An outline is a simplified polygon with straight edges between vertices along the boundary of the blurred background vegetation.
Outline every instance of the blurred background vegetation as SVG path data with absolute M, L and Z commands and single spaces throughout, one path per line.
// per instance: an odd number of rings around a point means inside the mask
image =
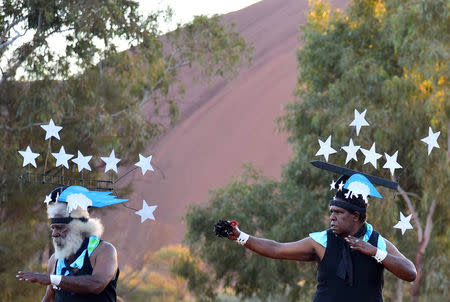
M 119 294 L 121 301 L 309 301 L 315 292 L 315 263 L 301 263 L 266 259 L 230 242 L 216 238 L 211 227 L 218 219 L 231 218 L 239 221 L 242 230 L 250 234 L 280 241 L 294 241 L 328 227 L 328 201 L 332 194 L 327 188 L 333 176 L 312 167 L 309 163 L 318 148 L 317 140 L 333 135 L 333 145 L 346 145 L 352 136 L 354 143 L 368 149 L 376 141 L 378 153 L 392 154 L 398 150 L 403 168 L 395 174 L 402 191 L 396 192 L 380 189 L 384 200 L 371 200 L 367 218 L 381 234 L 395 244 L 416 266 L 421 275 L 414 284 L 399 281 L 387 271 L 384 294 L 385 301 L 445 301 L 450 287 L 449 254 L 449 145 L 448 55 L 449 51 L 449 0 L 412 1 L 400 0 L 352 0 L 344 12 L 334 9 L 326 2 L 312 1 L 306 24 L 301 29 L 302 48 L 298 50 L 298 80 L 295 92 L 297 100 L 286 107 L 286 114 L 278 120 L 280 130 L 289 132 L 294 155 L 285 167 L 279 181 L 265 178 L 252 164 L 245 164 L 242 174 L 230 180 L 228 185 L 212 192 L 207 203 L 190 207 L 185 218 L 187 229 L 184 246 L 170 246 L 146 255 L 140 270 L 124 267 L 120 277 Z M 156 116 L 162 103 L 168 105 L 171 122 L 178 119 L 177 99 L 182 97 L 184 87 L 176 75 L 182 66 L 198 65 L 206 76 L 232 76 L 238 65 L 250 59 L 251 47 L 229 26 L 220 24 L 218 17 L 198 17 L 191 23 L 164 36 L 158 31 L 158 21 L 171 16 L 169 12 L 160 12 L 144 17 L 137 14 L 137 4 L 126 0 L 104 1 L 8 1 L 0 6 L 0 58 L 9 62 L 1 72 L 0 93 L 0 126 L 2 137 L 0 164 L 0 279 L 2 286 L 0 301 L 34 301 L 44 290 L 36 286 L 25 286 L 15 280 L 15 272 L 20 268 L 42 271 L 50 249 L 44 207 L 40 198 L 51 188 L 21 184 L 16 181 L 22 161 L 17 151 L 31 145 L 34 152 L 45 154 L 49 149 L 42 141 L 42 131 L 38 126 L 53 118 L 56 124 L 65 126 L 64 143 L 67 149 L 76 147 L 85 154 L 108 154 L 113 147 L 117 156 L 127 160 L 135 157 L 154 138 L 165 130 L 165 126 L 145 119 L 141 110 L 144 103 L 153 102 Z M 392 227 L 400 212 L 417 213 L 412 221 L 414 228 L 403 235 Z M 358 137 L 349 126 L 355 109 L 368 111 L 366 118 L 372 126 L 363 128 Z M 419 140 L 428 135 L 428 126 L 441 133 L 439 139 L 440 147 L 427 156 L 426 145 Z M 64 54 L 55 53 L 48 41 L 50 36 L 63 33 L 68 47 Z M 389 179 L 390 173 L 381 167 L 380 159 L 378 169 L 352 162 L 348 167 Z M 32 36 L 29 42 L 16 46 L 13 25 L 21 23 Z M 113 40 L 120 37 L 130 41 L 130 50 L 118 52 Z M 334 156 L 332 162 L 343 166 L 344 157 Z M 178 91 L 177 98 L 169 97 L 169 88 Z M 44 166 L 42 155 L 37 160 L 40 167 Z M 59 149 L 61 142 L 56 140 L 53 148 Z M 67 176 L 77 171 L 65 171 Z M 62 173 L 51 169 L 48 173 Z

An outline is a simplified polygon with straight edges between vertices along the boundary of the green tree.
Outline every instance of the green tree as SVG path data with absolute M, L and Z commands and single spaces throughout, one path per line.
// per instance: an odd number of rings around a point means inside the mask
M 353 0 L 344 14 L 324 2 L 314 1 L 302 33 L 303 46 L 298 52 L 299 75 L 296 89 L 297 101 L 288 105 L 286 115 L 279 120 L 281 127 L 291 134 L 289 140 L 294 151 L 293 157 L 284 168 L 280 182 L 255 179 L 230 183 L 227 187 L 214 192 L 207 205 L 191 207 L 186 216 L 188 229 L 186 239 L 193 253 L 198 253 L 211 268 L 211 284 L 223 283 L 236 289 L 236 293 L 242 296 L 256 295 L 267 298 L 269 294 L 290 295 L 290 301 L 310 300 L 314 281 L 312 265 L 266 260 L 226 241 L 214 239 L 211 233 L 211 226 L 218 218 L 232 218 L 240 221 L 244 231 L 279 241 L 298 240 L 311 231 L 327 228 L 327 202 L 331 196 L 327 185 L 333 176 L 310 166 L 309 160 L 313 159 L 318 147 L 317 140 L 333 135 L 333 147 L 347 145 L 351 136 L 355 143 L 368 150 L 375 141 L 379 153 L 391 155 L 399 150 L 398 162 L 403 166 L 392 179 L 399 182 L 399 189 L 395 192 L 380 188 L 383 200 L 371 200 L 368 215 L 369 222 L 415 263 L 418 273 L 416 281 L 410 285 L 395 278 L 387 272 L 384 294 L 386 301 L 401 301 L 404 295 L 415 301 L 443 300 L 448 294 L 450 273 L 448 269 L 448 227 L 450 212 L 446 204 L 450 191 L 449 146 L 445 145 L 448 139 L 450 105 L 447 94 L 449 34 L 448 1 L 435 0 L 419 2 L 395 0 L 384 1 L 366 0 Z M 355 108 L 360 111 L 368 109 L 366 117 L 371 126 L 362 128 L 358 137 L 349 126 Z M 415 228 L 402 236 L 392 227 L 398 219 L 399 211 L 413 215 L 412 221 Z M 351 161 L 349 167 L 366 173 L 391 178 L 381 159 L 376 168 Z M 428 157 L 426 145 L 419 140 L 428 135 L 428 126 L 441 133 L 439 139 L 440 149 L 434 149 Z M 341 152 L 331 156 L 330 161 L 343 167 L 346 153 Z M 262 196 L 257 193 L 261 187 L 268 188 L 268 182 L 272 189 Z
M 122 158 L 121 164 L 136 160 L 137 154 L 165 129 L 162 123 L 151 122 L 153 116 L 167 113 L 160 110 L 166 106 L 169 118 L 172 123 L 179 117 L 177 104 L 185 87 L 176 77 L 181 67 L 194 65 L 199 66 L 205 76 L 232 76 L 237 66 L 250 57 L 251 49 L 243 38 L 236 33 L 231 25 L 221 25 L 219 17 L 197 17 L 190 23 L 169 34 L 161 35 L 157 24 L 171 15 L 160 11 L 147 16 L 139 15 L 137 2 L 125 0 L 105 1 L 2 1 L 0 8 L 0 53 L 1 71 L 0 94 L 0 129 L 2 136 L 0 166 L 0 281 L 4 286 L 0 293 L 0 301 L 31 301 L 36 299 L 37 286 L 23 284 L 14 279 L 17 269 L 32 269 L 43 270 L 41 266 L 51 249 L 42 197 L 52 189 L 52 185 L 24 184 L 16 180 L 25 172 L 81 177 L 74 165 L 65 171 L 55 167 L 55 159 L 48 153 L 58 151 L 63 144 L 69 154 L 79 150 L 84 154 L 104 156 L 114 149 L 117 157 Z M 61 140 L 44 141 L 44 132 L 38 125 L 47 124 L 50 119 L 65 128 L 60 132 Z M 22 168 L 22 158 L 18 152 L 29 146 L 41 155 L 37 158 L 37 168 Z M 56 52 L 49 39 L 57 35 L 62 38 L 65 48 L 63 53 Z M 130 50 L 118 52 L 115 41 L 120 38 L 128 41 Z M 83 177 L 95 178 L 103 163 L 93 158 L 94 172 Z M 149 108 L 143 105 L 149 102 L 153 105 Z M 111 180 L 118 176 L 111 172 Z

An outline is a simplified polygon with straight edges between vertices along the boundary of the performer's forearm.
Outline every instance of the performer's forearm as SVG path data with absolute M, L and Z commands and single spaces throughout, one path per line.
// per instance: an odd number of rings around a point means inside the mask
M 278 252 L 279 248 L 280 248 L 281 244 L 273 240 L 266 239 L 250 236 L 245 245 L 244 246 L 249 249 L 263 256 L 275 259 L 280 259 L 280 256 Z
M 410 282 L 414 281 L 417 273 L 414 264 L 409 260 L 403 257 L 397 256 L 390 254 L 388 254 L 382 263 L 386 269 L 387 269 L 400 279 Z
M 104 279 L 94 275 L 84 275 L 80 276 L 63 276 L 59 285 L 60 288 L 68 291 L 80 294 L 98 294 L 102 292 L 105 288 L 108 283 Z

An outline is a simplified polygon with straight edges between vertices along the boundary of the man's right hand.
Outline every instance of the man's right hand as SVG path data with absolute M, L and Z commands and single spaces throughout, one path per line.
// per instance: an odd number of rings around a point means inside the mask
M 230 240 L 236 241 L 240 234 L 240 231 L 238 227 L 236 226 L 231 226 L 233 227 L 232 231 L 232 235 L 229 235 L 227 238 Z

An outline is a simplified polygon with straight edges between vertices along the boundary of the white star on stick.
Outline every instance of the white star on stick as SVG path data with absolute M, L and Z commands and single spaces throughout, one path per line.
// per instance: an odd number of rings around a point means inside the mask
M 62 165 L 68 169 L 69 169 L 69 167 L 68 160 L 72 158 L 73 156 L 73 154 L 66 154 L 64 147 L 63 145 L 60 149 L 59 153 L 50 153 L 57 159 L 56 166 L 57 167 L 61 165 Z
M 357 127 L 356 128 L 356 133 L 358 137 L 360 130 L 362 126 L 369 126 L 369 124 L 365 119 L 365 115 L 367 111 L 367 109 L 366 109 L 361 113 L 359 113 L 355 108 L 354 113 L 354 120 L 348 125 L 353 126 Z
M 385 152 L 386 162 L 383 167 L 389 169 L 391 173 L 391 175 L 394 175 L 395 169 L 403 168 L 402 167 L 397 161 L 398 151 L 397 151 L 391 156 L 390 156 L 386 153 Z
M 84 169 L 91 171 L 91 166 L 90 168 L 89 161 L 91 160 L 92 156 L 83 156 L 83 155 L 79 150 L 78 153 L 78 157 L 74 159 L 72 159 L 72 161 L 77 164 L 79 173 L 80 172 Z
M 357 152 L 360 148 L 360 146 L 355 146 L 353 143 L 352 139 L 351 138 L 348 146 L 343 146 L 342 148 L 347 154 L 345 164 L 346 164 L 352 159 L 353 159 L 357 162 L 358 161 L 357 156 Z
M 319 139 L 318 140 L 320 147 L 319 151 L 315 154 L 317 156 L 322 155 L 324 156 L 326 161 L 328 162 L 328 158 L 330 154 L 332 154 L 338 152 L 332 148 L 331 147 L 331 135 L 330 135 L 325 142 L 324 142 Z
M 44 203 L 48 205 L 51 201 L 51 196 L 50 195 L 46 195 L 44 202 Z
M 429 127 L 428 136 L 420 140 L 423 142 L 427 144 L 428 150 L 428 154 L 429 156 L 431 152 L 434 147 L 439 148 L 440 148 L 437 142 L 437 140 L 440 134 L 440 131 L 433 133 L 432 129 L 433 128 Z
M 116 172 L 117 174 L 117 163 L 121 160 L 117 158 L 116 159 L 114 150 L 113 149 L 109 157 L 101 157 L 102 160 L 106 163 L 105 172 L 105 173 L 110 170 L 112 170 Z
M 363 154 L 365 155 L 365 159 L 363 164 L 369 163 L 370 162 L 377 170 L 377 160 L 382 157 L 382 155 L 378 153 L 377 154 L 375 150 L 376 148 L 376 143 L 374 142 L 370 150 L 369 150 L 362 148 L 360 149 Z
M 25 151 L 19 151 L 20 155 L 24 157 L 23 166 L 24 167 L 29 164 L 32 164 L 35 168 L 37 167 L 36 164 L 35 159 L 40 155 L 37 153 L 33 153 L 29 146 L 28 146 Z
M 139 155 L 139 163 L 138 161 L 135 165 L 141 168 L 142 172 L 142 175 L 145 175 L 146 171 L 149 170 L 154 171 L 154 170 L 150 163 L 152 158 L 152 155 L 148 156 L 150 157 L 145 157 L 140 154 Z
M 58 132 L 64 127 L 54 125 L 52 118 L 49 123 L 50 124 L 45 125 L 41 125 L 41 126 L 46 132 L 45 140 L 46 140 L 52 137 L 52 136 L 58 139 L 59 141 L 60 137 Z
M 400 211 L 400 220 L 394 227 L 402 230 L 402 235 L 404 235 L 405 231 L 408 229 L 413 229 L 412 224 L 411 226 L 410 220 L 412 216 L 412 214 L 406 217 Z
M 158 206 L 148 206 L 148 205 L 144 199 L 143 201 L 143 206 L 141 210 L 137 211 L 136 210 L 136 214 L 141 216 L 141 223 L 142 223 L 147 219 L 155 220 L 154 214 L 153 213 L 157 207 Z

